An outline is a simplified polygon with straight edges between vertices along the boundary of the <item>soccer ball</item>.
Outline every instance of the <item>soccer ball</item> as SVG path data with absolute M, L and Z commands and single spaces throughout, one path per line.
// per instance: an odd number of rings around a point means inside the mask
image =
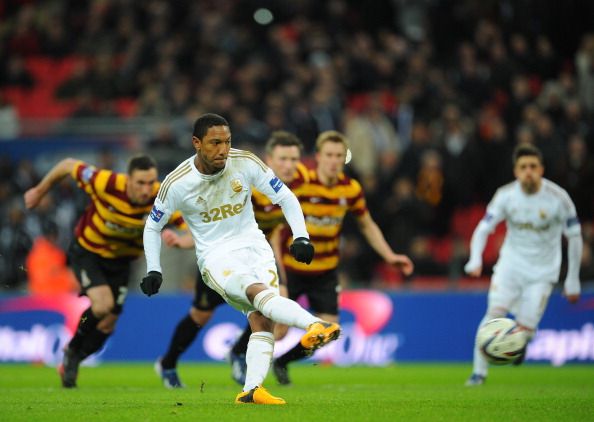
M 479 328 L 476 338 L 476 343 L 487 361 L 496 365 L 503 365 L 511 363 L 521 356 L 527 343 L 526 332 L 520 328 L 514 320 L 507 318 L 496 318 L 489 321 Z

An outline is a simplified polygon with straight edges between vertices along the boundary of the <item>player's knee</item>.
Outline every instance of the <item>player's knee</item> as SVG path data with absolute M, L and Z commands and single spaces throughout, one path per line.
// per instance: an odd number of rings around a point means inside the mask
M 258 311 L 254 311 L 249 314 L 248 319 L 252 332 L 263 332 L 261 331 L 269 332 L 273 332 L 275 324 L 269 318 L 265 317 L 262 313 Z
M 205 326 L 211 318 L 213 314 L 213 310 L 204 311 L 206 310 L 200 310 L 196 308 L 192 307 L 190 310 L 190 316 L 191 318 L 194 322 L 195 323 L 200 326 Z
M 266 285 L 265 285 L 261 283 L 256 283 L 248 286 L 245 292 L 248 299 L 255 307 L 255 301 L 257 296 L 263 292 L 265 291 L 269 291 L 275 293 L 273 290 L 267 289 Z
M 253 299 L 253 304 L 256 309 L 260 311 L 263 315 L 267 317 L 269 316 L 269 312 L 266 312 L 265 310 L 268 303 L 279 295 L 273 290 L 269 289 L 264 289 L 255 295 Z
M 98 302 L 92 304 L 91 306 L 93 314 L 98 318 L 103 318 L 105 317 L 112 312 L 114 307 L 114 302 L 112 301 L 106 300 L 104 301 L 96 301 Z
M 112 334 L 115 328 L 118 319 L 118 315 L 112 314 L 110 313 L 99 322 L 97 326 L 97 329 L 102 332 L 106 334 Z
M 275 323 L 274 332 L 273 330 L 275 341 L 279 341 L 281 340 L 286 336 L 288 332 L 289 326 L 282 324 L 277 323 L 276 325 Z

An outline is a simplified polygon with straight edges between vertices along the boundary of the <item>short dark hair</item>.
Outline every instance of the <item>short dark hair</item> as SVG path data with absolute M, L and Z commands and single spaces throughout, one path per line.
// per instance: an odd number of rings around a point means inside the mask
M 145 154 L 139 154 L 132 157 L 128 162 L 128 174 L 131 175 L 134 170 L 148 170 L 157 167 L 156 161 L 151 157 Z
M 297 146 L 302 153 L 303 148 L 303 144 L 299 138 L 295 135 L 289 132 L 281 130 L 273 131 L 266 144 L 265 148 L 265 152 L 270 155 L 276 146 Z
M 215 126 L 225 126 L 229 127 L 228 121 L 223 117 L 219 115 L 212 113 L 208 113 L 199 117 L 195 122 L 193 132 L 193 136 L 199 139 L 202 139 L 208 131 L 209 128 Z
M 519 159 L 524 156 L 532 156 L 537 157 L 541 164 L 543 164 L 543 159 L 542 152 L 535 146 L 531 144 L 527 143 L 521 143 L 515 147 L 513 152 L 512 159 L 513 165 L 515 165 Z

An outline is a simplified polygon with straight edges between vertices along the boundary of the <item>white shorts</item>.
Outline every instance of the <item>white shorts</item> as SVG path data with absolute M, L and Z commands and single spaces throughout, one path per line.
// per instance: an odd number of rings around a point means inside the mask
M 256 310 L 247 298 L 246 290 L 251 284 L 261 283 L 278 293 L 279 289 L 279 279 L 275 259 L 271 249 L 267 244 L 263 246 L 257 245 L 239 249 L 227 253 L 213 254 L 209 255 L 203 263 L 202 268 L 203 279 L 207 285 L 221 295 L 228 304 L 247 315 Z
M 504 309 L 514 315 L 518 323 L 532 329 L 536 329 L 545 311 L 554 283 L 550 282 L 528 283 L 527 282 L 511 272 L 495 272 L 492 278 L 488 296 L 488 312 L 496 308 Z

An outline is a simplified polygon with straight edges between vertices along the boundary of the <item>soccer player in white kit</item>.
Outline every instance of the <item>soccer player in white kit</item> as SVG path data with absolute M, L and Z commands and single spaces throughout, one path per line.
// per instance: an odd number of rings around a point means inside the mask
M 488 295 L 488 308 L 479 326 L 494 318 L 504 317 L 509 313 L 513 314 L 519 326 L 524 329 L 528 340 L 532 338 L 542 317 L 554 284 L 558 281 L 562 257 L 561 234 L 568 240 L 568 269 L 564 285 L 564 294 L 570 303 L 579 301 L 580 291 L 579 273 L 582 250 L 581 228 L 574 205 L 566 191 L 556 184 L 542 177 L 544 172 L 542 153 L 531 144 L 522 144 L 515 148 L 513 155 L 515 181 L 499 188 L 487 208 L 486 214 L 474 231 L 470 247 L 470 258 L 465 267 L 465 272 L 474 277 L 480 276 L 482 271 L 482 255 L 489 235 L 500 221 L 505 220 L 508 229 L 495 266 Z M 487 376 L 488 364 L 475 344 L 472 376 L 466 382 L 467 386 L 483 385 Z M 522 363 L 525 350 L 515 363 Z
M 252 185 L 268 196 L 273 203 L 280 205 L 295 238 L 290 250 L 298 261 L 308 263 L 313 259 L 314 250 L 307 233 L 302 211 L 296 197 L 259 158 L 247 151 L 231 149 L 231 134 L 229 125 L 224 118 L 215 114 L 204 114 L 195 122 L 192 140 L 196 154 L 184 161 L 165 178 L 144 229 L 144 245 L 148 273 L 141 283 L 141 290 L 149 296 L 157 293 L 162 281 L 160 260 L 161 232 L 173 210 L 180 210 L 190 230 L 194 241 L 198 264 L 206 284 L 221 295 L 230 305 L 246 314 L 252 330 L 246 354 L 247 372 L 243 391 L 237 395 L 235 403 L 286 404 L 283 399 L 273 396 L 261 386 L 271 365 L 274 344 L 273 327 L 276 322 L 305 329 L 306 333 L 300 342 L 313 350 L 337 338 L 340 332 L 339 324 L 322 321 L 305 310 L 297 303 L 279 295 L 278 274 L 272 249 L 256 223 L 250 200 Z

